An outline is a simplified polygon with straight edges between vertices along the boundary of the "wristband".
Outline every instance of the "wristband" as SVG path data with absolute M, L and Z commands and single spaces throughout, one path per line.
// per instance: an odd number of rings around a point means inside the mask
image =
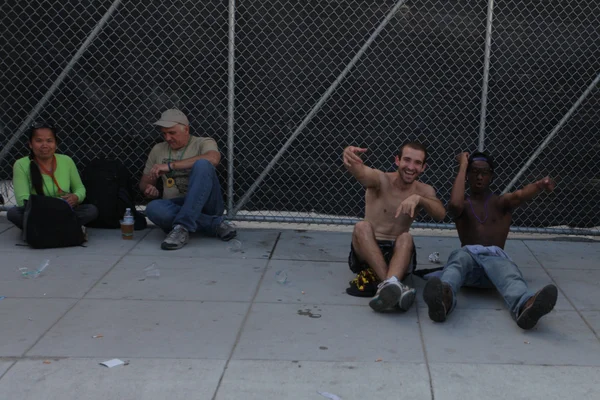
M 171 161 L 167 162 L 167 165 L 170 172 L 172 171 L 171 162 L 169 162 Z

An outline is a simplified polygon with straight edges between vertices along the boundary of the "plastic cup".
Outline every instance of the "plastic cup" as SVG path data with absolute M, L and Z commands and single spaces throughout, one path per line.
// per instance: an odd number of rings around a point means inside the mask
M 121 225 L 121 229 L 122 237 L 123 240 L 133 240 L 134 227 L 134 223 L 129 223 L 122 221 L 120 221 Z

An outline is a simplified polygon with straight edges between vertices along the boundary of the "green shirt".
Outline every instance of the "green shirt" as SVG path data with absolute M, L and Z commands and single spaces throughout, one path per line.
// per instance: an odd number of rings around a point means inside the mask
M 56 160 L 56 169 L 54 176 L 60 187 L 65 192 L 75 194 L 81 203 L 85 198 L 86 191 L 74 162 L 71 158 L 65 155 L 55 154 Z M 13 169 L 13 181 L 15 198 L 18 206 L 23 206 L 25 201 L 29 199 L 30 194 L 37 194 L 33 188 L 30 173 L 30 163 L 31 161 L 29 157 L 23 157 L 15 162 Z M 54 183 L 51 177 L 42 173 L 44 191 L 44 195 L 51 197 L 60 197 L 61 193 Z

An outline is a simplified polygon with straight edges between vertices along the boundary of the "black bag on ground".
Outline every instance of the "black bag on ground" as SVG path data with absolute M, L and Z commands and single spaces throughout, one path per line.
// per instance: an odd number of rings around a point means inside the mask
M 125 212 L 126 208 L 130 208 L 134 215 L 134 230 L 146 229 L 147 225 L 145 217 L 136 211 L 133 200 L 133 192 L 130 175 L 122 163 L 116 160 L 101 159 L 97 159 L 90 162 L 83 171 L 82 178 L 83 183 L 86 188 L 86 196 L 85 203 L 95 205 L 98 210 L 98 217 L 86 226 L 98 228 L 120 228 L 120 222 Z
M 76 246 L 80 245 L 85 242 L 84 235 L 79 221 L 75 213 L 67 202 L 62 199 L 32 194 L 27 202 L 24 215 L 23 232 L 23 237 L 28 244 L 34 248 L 54 248 Z

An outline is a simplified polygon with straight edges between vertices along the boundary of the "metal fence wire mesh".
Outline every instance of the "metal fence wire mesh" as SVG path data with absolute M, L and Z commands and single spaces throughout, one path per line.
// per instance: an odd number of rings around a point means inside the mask
M 365 160 L 368 165 L 387 171 L 394 170 L 394 157 L 405 140 L 421 140 L 429 146 L 430 162 L 421 180 L 434 186 L 447 203 L 456 170 L 454 156 L 460 151 L 476 151 L 480 138 L 498 165 L 493 187 L 499 193 L 516 178 L 514 189 L 547 175 L 555 176 L 559 183 L 554 194 L 540 196 L 513 216 L 517 230 L 600 234 L 600 177 L 599 144 L 600 90 L 594 87 L 568 119 L 562 120 L 600 72 L 600 5 L 597 1 L 512 0 L 494 1 L 423 0 L 277 1 L 258 0 L 152 1 L 4 1 L 0 7 L 0 142 L 0 191 L 7 207 L 14 204 L 10 180 L 14 161 L 28 153 L 23 125 L 30 120 L 54 120 L 59 127 L 60 151 L 74 158 L 80 169 L 97 156 L 122 160 L 137 179 L 150 149 L 161 138 L 152 124 L 165 108 L 179 108 L 189 116 L 193 135 L 215 137 L 221 149 L 224 163 L 218 169 L 229 205 L 228 214 L 236 219 L 346 224 L 364 216 L 364 189 L 342 168 L 341 151 L 350 144 L 368 148 Z M 486 83 L 486 29 L 491 26 L 489 76 Z M 422 227 L 440 227 L 423 214 L 417 220 Z M 538 156 L 530 160 L 530 166 L 518 173 L 545 141 Z M 482 108 L 486 122 L 480 132 Z M 546 140 L 557 124 L 556 135 Z M 449 218 L 441 227 L 452 227 Z

